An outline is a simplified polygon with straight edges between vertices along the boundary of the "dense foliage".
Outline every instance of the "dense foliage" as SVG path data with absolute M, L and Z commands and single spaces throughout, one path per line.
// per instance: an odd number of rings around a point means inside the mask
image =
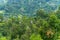
M 36 15 L 34 17 L 22 16 L 23 15 L 12 16 L 7 18 L 2 15 L 2 13 L 0 13 L 0 40 L 60 40 L 60 33 L 59 35 L 60 31 L 60 10 L 56 11 L 57 12 L 52 12 L 47 14 L 44 10 L 41 10 L 37 11 Z

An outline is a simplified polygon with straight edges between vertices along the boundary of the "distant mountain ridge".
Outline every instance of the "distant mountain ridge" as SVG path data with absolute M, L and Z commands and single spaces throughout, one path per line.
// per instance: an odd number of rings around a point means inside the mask
M 52 11 L 56 9 L 57 9 L 58 5 L 60 4 L 60 0 L 8 0 L 8 1 L 4 8 L 5 11 L 11 13 L 15 13 L 19 14 L 20 13 L 24 15 L 32 15 L 32 13 L 35 14 L 38 9 L 42 9 L 42 8 L 46 10 L 47 11 Z

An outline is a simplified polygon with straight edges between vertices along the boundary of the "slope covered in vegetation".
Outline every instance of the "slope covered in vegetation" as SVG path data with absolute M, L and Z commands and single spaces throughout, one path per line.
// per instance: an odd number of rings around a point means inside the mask
M 3 17 L 2 13 L 3 13 L 2 11 L 0 14 L 0 40 L 60 40 L 60 33 L 59 35 L 60 31 L 60 10 L 55 11 L 57 12 L 53 12 L 46 14 L 47 13 L 43 10 L 38 10 L 40 11 L 37 11 L 36 15 L 33 17 L 24 16 L 20 15 L 14 16 L 10 16 L 9 18 Z

